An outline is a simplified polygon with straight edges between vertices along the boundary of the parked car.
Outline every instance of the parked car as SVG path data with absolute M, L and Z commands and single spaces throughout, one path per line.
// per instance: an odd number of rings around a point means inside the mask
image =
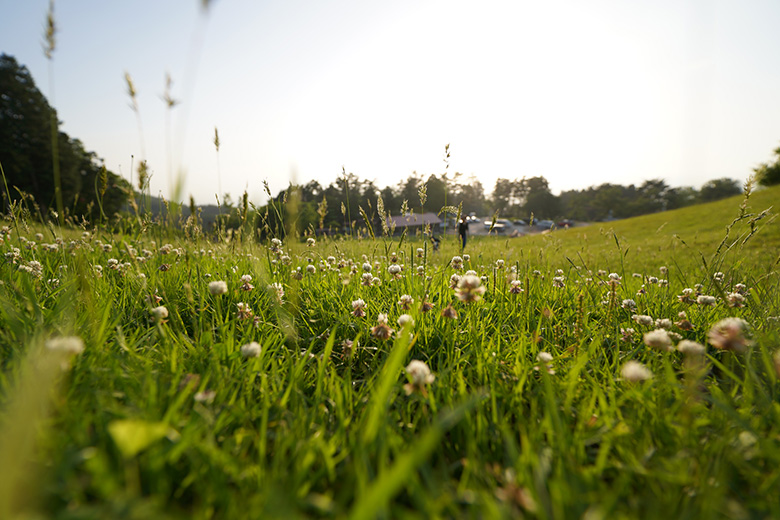
M 496 219 L 495 224 L 493 224 L 492 220 L 486 220 L 483 222 L 485 230 L 491 230 L 491 226 L 494 232 L 501 233 L 507 230 L 512 228 L 512 222 L 506 219 Z
M 535 222 L 535 226 L 540 229 L 552 229 L 555 225 L 554 221 L 548 220 L 540 220 Z
M 560 228 L 566 228 L 573 227 L 575 222 L 569 219 L 564 219 L 555 224 Z
M 528 225 L 527 222 L 521 219 L 517 219 L 513 221 L 513 224 L 516 226 L 526 226 Z

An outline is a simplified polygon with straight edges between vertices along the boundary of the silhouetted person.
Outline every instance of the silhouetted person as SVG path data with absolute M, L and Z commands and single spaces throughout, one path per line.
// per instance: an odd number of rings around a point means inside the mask
M 468 225 L 464 217 L 462 217 L 458 225 L 458 233 L 461 239 L 462 245 L 461 249 L 465 249 L 466 245 L 468 230 Z

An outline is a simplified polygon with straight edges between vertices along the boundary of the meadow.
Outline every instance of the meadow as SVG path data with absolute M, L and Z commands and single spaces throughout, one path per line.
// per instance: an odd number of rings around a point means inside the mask
M 110 233 L 103 227 L 64 228 L 7 217 L 2 230 L 0 281 L 0 518 L 623 518 L 780 518 L 780 229 L 772 206 L 780 199 L 780 188 L 769 188 L 706 205 L 521 238 L 474 237 L 463 252 L 449 235 L 435 254 L 421 236 L 297 237 L 259 241 L 252 232 L 213 240 L 194 232 L 186 236 L 159 223 L 129 234 Z

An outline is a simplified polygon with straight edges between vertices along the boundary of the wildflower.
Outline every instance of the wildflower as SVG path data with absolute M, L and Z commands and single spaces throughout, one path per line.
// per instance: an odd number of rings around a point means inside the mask
M 672 324 L 671 320 L 666 318 L 660 318 L 655 320 L 655 324 L 656 328 L 661 329 L 670 329 Z
M 316 243 L 316 242 L 315 238 L 311 237 L 307 238 L 307 247 L 315 247 Z
M 727 297 L 727 301 L 729 306 L 735 308 L 740 308 L 744 306 L 745 297 L 741 293 L 737 292 L 730 292 Z
M 404 310 L 409 310 L 411 306 L 414 302 L 413 298 L 409 295 L 402 295 L 398 301 L 398 305 Z
M 406 326 L 406 325 L 413 326 L 414 326 L 414 319 L 408 314 L 402 314 L 397 320 L 398 325 L 402 328 Z
M 240 349 L 241 354 L 243 358 L 259 357 L 261 350 L 261 346 L 259 343 L 252 341 L 252 342 L 242 345 Z
M 447 306 L 447 307 L 442 310 L 441 316 L 448 319 L 457 319 L 458 317 L 457 311 L 450 305 Z
M 521 286 L 521 282 L 518 280 L 513 280 L 510 284 L 510 288 L 509 290 L 510 294 L 519 294 L 524 291 L 523 290 Z
M 366 262 L 364 264 L 363 262 L 362 268 L 365 273 L 371 273 L 372 269 L 372 265 L 370 263 Z
M 621 307 L 630 311 L 632 311 L 636 309 L 636 302 L 632 299 L 623 299 L 621 303 Z
M 425 276 L 425 267 L 421 265 L 418 265 L 416 270 L 417 270 L 418 277 L 419 276 Z
M 387 321 L 387 316 L 383 314 L 379 314 L 377 321 L 377 325 L 371 328 L 371 335 L 376 338 L 382 340 L 388 340 L 394 332 L 393 329 L 388 326 Z
M 459 281 L 456 291 L 456 294 L 459 300 L 468 303 L 479 301 L 486 290 L 479 277 L 473 275 L 467 274 Z
M 418 248 L 417 247 L 416 252 L 418 258 L 423 258 L 424 254 L 424 249 L 422 248 Z
M 560 288 L 566 287 L 565 286 L 565 280 L 564 276 L 554 276 L 552 280 L 553 287 Z
M 363 273 L 361 277 L 361 284 L 368 287 L 372 286 L 373 278 L 372 274 L 370 273 Z
M 353 310 L 352 314 L 356 317 L 365 317 L 365 307 L 366 305 L 364 300 L 359 298 L 359 299 L 355 300 L 351 303 Z
M 83 352 L 85 347 L 82 339 L 76 336 L 62 336 L 58 337 L 52 338 L 45 342 L 45 345 L 48 350 L 63 353 L 69 355 L 77 355 Z
M 682 303 L 691 304 L 695 302 L 692 298 L 694 290 L 690 288 L 684 288 L 681 295 L 678 296 L 678 300 Z
M 396 264 L 391 264 L 388 268 L 388 273 L 395 278 L 400 278 L 402 269 L 400 265 Z
M 403 386 L 407 396 L 414 392 L 419 392 L 424 396 L 428 395 L 427 394 L 425 386 L 431 384 L 435 380 L 435 376 L 431 373 L 430 369 L 425 362 L 417 360 L 413 360 L 406 366 L 406 372 L 410 382 Z
M 458 285 L 461 279 L 461 276 L 457 274 L 453 274 L 452 276 L 451 274 L 449 286 L 451 289 L 455 289 Z
M 228 289 L 226 281 L 213 281 L 208 284 L 208 289 L 211 295 L 215 296 L 220 295 L 227 293 Z
M 699 355 L 703 355 L 706 351 L 706 347 L 697 342 L 689 340 L 683 340 L 678 343 L 677 347 L 678 351 L 679 351 L 687 356 Z
M 624 379 L 630 382 L 639 382 L 651 379 L 653 376 L 652 372 L 642 364 L 631 359 L 624 364 L 621 370 L 621 374 Z
M 552 367 L 551 363 L 554 357 L 550 353 L 543 351 L 538 353 L 536 358 L 540 365 L 545 365 L 546 370 L 549 374 L 554 375 L 556 371 Z M 540 368 L 540 366 L 536 366 L 533 370 L 538 371 Z
M 655 329 L 655 330 L 645 333 L 643 337 L 643 341 L 650 348 L 661 351 L 669 351 L 673 349 L 671 339 L 668 332 L 664 329 Z
M 632 340 L 634 333 L 635 335 L 635 330 L 632 328 L 621 328 L 621 336 L 622 334 L 621 340 L 625 342 L 629 342 Z
M 496 260 L 496 268 L 499 269 L 503 269 L 505 266 L 505 262 L 503 259 L 500 259 Z
M 308 264 L 310 265 L 307 265 L 306 269 L 309 274 L 312 274 L 316 273 L 316 267 L 312 264 Z
M 169 314 L 168 309 L 164 306 L 157 306 L 151 310 L 154 320 L 159 323 L 164 323 L 167 318 L 168 318 Z
M 242 286 L 242 290 L 246 291 L 250 291 L 255 287 L 250 283 L 252 280 L 252 276 L 248 274 L 246 274 L 241 276 Z
M 740 353 L 744 353 L 747 347 L 752 345 L 752 341 L 745 337 L 749 327 L 747 322 L 741 318 L 729 317 L 718 322 L 712 327 L 708 333 L 708 342 L 716 348 L 723 350 L 728 350 Z
M 434 305 L 424 299 L 421 304 L 421 308 L 420 309 L 422 313 L 428 312 L 433 309 Z
M 210 404 L 215 400 L 216 392 L 212 390 L 204 390 L 196 393 L 193 398 L 197 402 L 206 404 Z
M 659 270 L 662 275 L 666 275 L 668 273 L 668 269 L 666 266 L 663 266 L 659 267 Z
M 648 283 L 653 284 L 657 284 L 658 282 L 658 278 L 654 276 L 650 276 L 648 279 Z
M 698 296 L 696 301 L 699 305 L 708 306 L 715 306 L 717 301 L 716 297 L 702 294 Z
M 303 276 L 303 271 L 302 273 L 301 267 L 297 267 L 296 269 L 292 270 L 291 275 L 292 278 L 296 280 L 302 280 Z
M 635 315 L 637 314 L 633 315 L 632 314 L 632 318 L 637 324 L 645 326 L 651 326 L 655 323 L 652 317 L 647 315 Z
M 463 258 L 457 255 L 452 258 L 451 263 L 452 268 L 456 270 L 462 270 L 463 266 Z
M 282 303 L 282 300 L 285 294 L 283 287 L 279 282 L 275 282 L 268 285 L 267 289 L 273 293 L 278 303 Z
M 245 320 L 253 317 L 253 312 L 251 308 L 246 302 L 240 302 L 236 304 L 238 309 L 237 316 L 239 320 Z
M 713 274 L 713 279 L 719 282 L 722 282 L 724 278 L 725 274 L 721 272 L 717 272 Z
M 470 262 L 470 255 L 468 254 L 464 254 L 463 257 L 463 261 L 466 262 Z

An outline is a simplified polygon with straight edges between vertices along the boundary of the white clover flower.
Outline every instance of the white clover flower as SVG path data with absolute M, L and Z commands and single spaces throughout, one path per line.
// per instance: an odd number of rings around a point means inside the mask
M 496 260 L 496 268 L 499 269 L 503 269 L 505 266 L 505 262 L 503 259 L 500 259 Z
M 411 315 L 405 314 L 401 314 L 397 320 L 398 325 L 402 328 L 408 324 L 410 326 L 414 326 L 414 320 Z
M 468 303 L 479 301 L 487 289 L 482 285 L 482 281 L 478 276 L 470 274 L 465 274 L 459 281 L 456 290 L 456 295 L 460 301 Z
M 702 355 L 706 352 L 706 347 L 703 345 L 697 342 L 689 340 L 683 340 L 678 343 L 677 347 L 678 351 L 679 351 L 687 356 L 691 356 Z
M 462 256 L 464 262 L 470 262 L 470 255 L 468 254 L 464 254 L 463 257 Z
M 636 306 L 636 302 L 632 299 L 623 299 L 621 303 L 621 307 L 628 310 L 635 310 L 637 305 Z
M 316 273 L 316 269 L 315 265 L 311 264 L 310 264 L 308 265 L 307 265 L 306 269 L 309 274 L 313 274 Z
M 258 357 L 261 352 L 261 346 L 259 343 L 252 341 L 252 342 L 245 344 L 241 346 L 240 350 L 242 357 L 247 358 Z
M 669 351 L 673 349 L 672 342 L 667 330 L 663 329 L 655 329 L 655 330 L 648 332 L 643 335 L 643 341 L 650 348 L 661 351 Z
M 645 326 L 651 326 L 655 323 L 652 317 L 647 315 L 632 315 L 632 318 L 637 324 Z
M 388 268 L 388 273 L 393 276 L 396 277 L 400 276 L 400 274 L 402 270 L 401 266 L 397 264 L 391 264 Z
M 718 322 L 712 327 L 708 333 L 708 342 L 716 348 L 723 350 L 728 350 L 739 353 L 744 353 L 748 347 L 754 343 L 745 336 L 749 330 L 749 325 L 745 320 L 735 317 L 729 317 Z
M 621 374 L 624 379 L 630 382 L 638 382 L 651 379 L 653 376 L 652 372 L 642 364 L 636 361 L 630 360 L 625 363 L 621 369 Z
M 48 350 L 62 353 L 70 355 L 77 355 L 83 352 L 85 346 L 83 341 L 80 337 L 74 336 L 62 336 L 49 339 L 45 343 L 45 345 Z
M 372 269 L 372 265 L 370 263 L 366 262 L 364 264 L 363 262 L 362 268 L 365 273 L 371 273 Z
M 315 247 L 316 243 L 316 242 L 315 238 L 310 237 L 308 238 L 307 239 L 307 246 L 310 247 Z
M 208 284 L 208 289 L 211 295 L 215 296 L 224 294 L 228 292 L 228 287 L 226 281 L 213 281 Z
M 410 295 L 406 294 L 401 296 L 398 302 L 397 302 L 400 307 L 405 310 L 408 310 L 414 302 L 414 300 Z
M 152 309 L 151 312 L 153 316 L 155 321 L 159 322 L 163 322 L 163 320 L 167 319 L 169 315 L 168 309 L 164 306 L 157 306 Z
M 702 295 L 704 294 L 697 296 L 697 302 L 699 305 L 710 306 L 715 306 L 717 301 L 716 297 L 708 295 Z
M 553 356 L 548 352 L 542 351 L 540 352 L 539 352 L 536 358 L 538 362 L 545 363 L 549 363 L 553 360 Z
M 353 300 L 351 303 L 353 310 L 352 314 L 357 317 L 361 317 L 365 316 L 365 310 L 366 304 L 364 300 L 360 298 L 356 299 L 358 300 Z
M 411 380 L 411 384 L 419 388 L 434 382 L 435 377 L 431 372 L 429 367 L 425 362 L 418 360 L 413 360 L 406 366 L 406 371 Z
M 417 257 L 419 258 L 423 258 L 424 254 L 424 249 L 422 248 L 418 248 L 416 249 Z
M 656 319 L 655 324 L 656 328 L 661 329 L 667 329 L 667 330 L 671 328 L 672 324 L 671 320 L 666 318 L 658 318 L 660 319 Z
M 382 313 L 379 313 L 377 317 L 377 322 L 381 324 L 387 324 L 388 322 L 388 318 L 386 314 Z

